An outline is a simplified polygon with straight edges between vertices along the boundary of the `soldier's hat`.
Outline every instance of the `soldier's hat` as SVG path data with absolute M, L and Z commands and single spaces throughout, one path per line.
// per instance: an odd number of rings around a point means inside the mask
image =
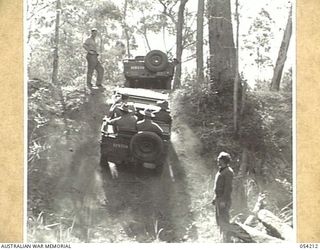
M 229 163 L 231 161 L 231 157 L 230 154 L 222 151 L 223 152 L 220 152 L 217 158 L 217 160 L 223 160 L 225 163 Z
M 148 108 L 144 109 L 146 110 L 139 111 L 140 113 L 141 114 L 145 116 L 153 118 L 154 117 L 156 116 L 153 114 L 153 110 L 152 110 Z
M 123 103 L 119 108 L 120 110 L 126 112 L 126 113 L 130 113 L 135 112 L 135 108 L 133 104 L 134 103 Z
M 127 94 L 121 94 L 121 99 L 124 100 L 128 100 L 129 99 L 129 95 Z
M 127 103 L 123 103 L 119 108 L 120 110 L 126 112 L 127 113 L 132 112 L 132 111 Z
M 156 105 L 167 111 L 168 111 L 169 107 L 169 105 L 167 101 L 165 100 L 160 100 L 158 101 L 157 101 Z

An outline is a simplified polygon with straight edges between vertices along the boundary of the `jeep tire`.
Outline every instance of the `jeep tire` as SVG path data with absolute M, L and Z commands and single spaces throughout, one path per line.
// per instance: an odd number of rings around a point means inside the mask
M 157 72 L 162 71 L 168 66 L 168 59 L 167 55 L 163 52 L 159 50 L 152 50 L 145 56 L 145 60 L 144 60 L 146 68 L 153 72 Z
M 143 162 L 146 162 L 155 163 L 159 161 L 159 157 L 163 154 L 164 147 L 162 139 L 155 133 L 153 132 L 146 131 L 142 131 L 140 132 L 139 132 L 133 136 L 130 142 L 130 150 L 133 156 L 134 157 L 139 160 Z

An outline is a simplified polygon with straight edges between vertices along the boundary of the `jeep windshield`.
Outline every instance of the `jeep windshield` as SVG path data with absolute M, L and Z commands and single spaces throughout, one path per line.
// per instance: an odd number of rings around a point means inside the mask
M 160 109 L 161 108 L 156 105 L 157 101 L 161 101 L 163 100 L 168 101 L 170 95 L 166 94 L 157 92 L 152 90 L 147 89 L 143 89 L 123 88 L 117 88 L 115 91 L 115 96 L 124 94 L 129 96 L 128 102 L 133 102 L 135 107 L 138 109 L 144 109 L 147 107 L 151 108 L 156 111 Z

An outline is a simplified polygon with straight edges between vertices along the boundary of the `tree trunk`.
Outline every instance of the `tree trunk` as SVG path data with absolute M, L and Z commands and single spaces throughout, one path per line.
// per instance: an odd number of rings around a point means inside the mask
M 151 48 L 147 34 L 147 29 L 144 29 L 143 34 L 145 41 L 149 51 L 151 51 Z
M 128 58 L 132 57 L 131 56 L 130 49 L 130 38 L 128 28 L 128 26 L 126 22 L 126 16 L 128 5 L 128 0 L 125 0 L 124 5 L 123 17 L 123 21 L 122 25 L 124 36 L 126 41 L 126 45 Z
M 241 102 L 240 115 L 243 116 L 245 108 L 246 100 L 247 89 L 247 85 L 248 85 L 246 80 L 244 80 L 242 84 L 241 97 Z
M 57 0 L 56 5 L 56 19 L 55 32 L 54 45 L 53 64 L 52 83 L 55 84 L 58 82 L 58 75 L 59 57 L 59 30 L 60 20 L 61 4 L 60 0 Z
M 58 80 L 59 57 L 59 31 L 60 21 L 61 5 L 61 1 L 57 0 L 56 5 L 56 22 L 55 29 L 54 46 L 53 63 L 52 84 L 57 88 L 62 108 L 63 119 L 64 123 L 67 133 L 65 134 L 66 138 L 69 136 L 68 122 L 65 115 L 64 115 L 67 110 L 67 108 L 64 95 L 59 81 Z
M 274 72 L 271 84 L 271 90 L 275 91 L 279 91 L 280 88 L 280 84 L 282 73 L 286 59 L 292 32 L 292 8 L 291 6 L 290 10 L 286 27 L 283 38 L 278 55 L 278 56 L 274 70 Z
M 180 0 L 180 3 L 178 13 L 178 18 L 176 26 L 177 33 L 176 36 L 176 58 L 179 62 L 176 66 L 176 70 L 174 78 L 173 88 L 176 89 L 176 88 L 180 88 L 181 84 L 182 65 L 181 61 L 183 49 L 183 43 L 182 45 L 183 36 L 184 16 L 184 14 L 185 6 L 188 1 L 189 0 Z
M 233 32 L 231 18 L 231 8 L 229 0 L 208 0 L 209 38 L 210 62 L 210 80 L 213 85 L 214 89 L 220 90 L 219 89 L 225 82 L 229 82 L 234 79 L 235 73 L 235 48 L 233 38 Z
M 204 67 L 203 58 L 203 31 L 204 11 L 204 0 L 198 0 L 197 20 L 197 28 L 196 47 L 196 52 L 197 76 L 197 86 L 202 85 L 204 80 L 204 75 L 203 71 Z
M 166 29 L 165 30 L 165 25 L 163 25 L 162 30 L 162 37 L 165 50 L 167 52 L 166 37 L 165 33 Z
M 239 80 L 239 54 L 239 15 L 238 8 L 239 4 L 238 0 L 236 0 L 236 9 L 235 13 L 236 17 L 236 48 L 235 53 L 236 51 L 235 60 L 235 77 L 234 82 L 233 101 L 233 111 L 234 129 L 234 135 L 237 136 L 238 136 L 239 126 L 238 119 L 238 100 Z

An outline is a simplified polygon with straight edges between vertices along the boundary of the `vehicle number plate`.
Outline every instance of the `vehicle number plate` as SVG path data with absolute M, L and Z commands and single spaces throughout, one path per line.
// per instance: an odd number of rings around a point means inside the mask
M 131 66 L 131 69 L 134 70 L 138 70 L 142 69 L 142 70 L 146 67 L 142 66 Z
M 167 72 L 165 71 L 161 72 L 157 72 L 157 75 L 164 76 L 170 73 Z
M 113 147 L 116 148 L 128 149 L 128 145 L 125 144 L 113 143 Z

